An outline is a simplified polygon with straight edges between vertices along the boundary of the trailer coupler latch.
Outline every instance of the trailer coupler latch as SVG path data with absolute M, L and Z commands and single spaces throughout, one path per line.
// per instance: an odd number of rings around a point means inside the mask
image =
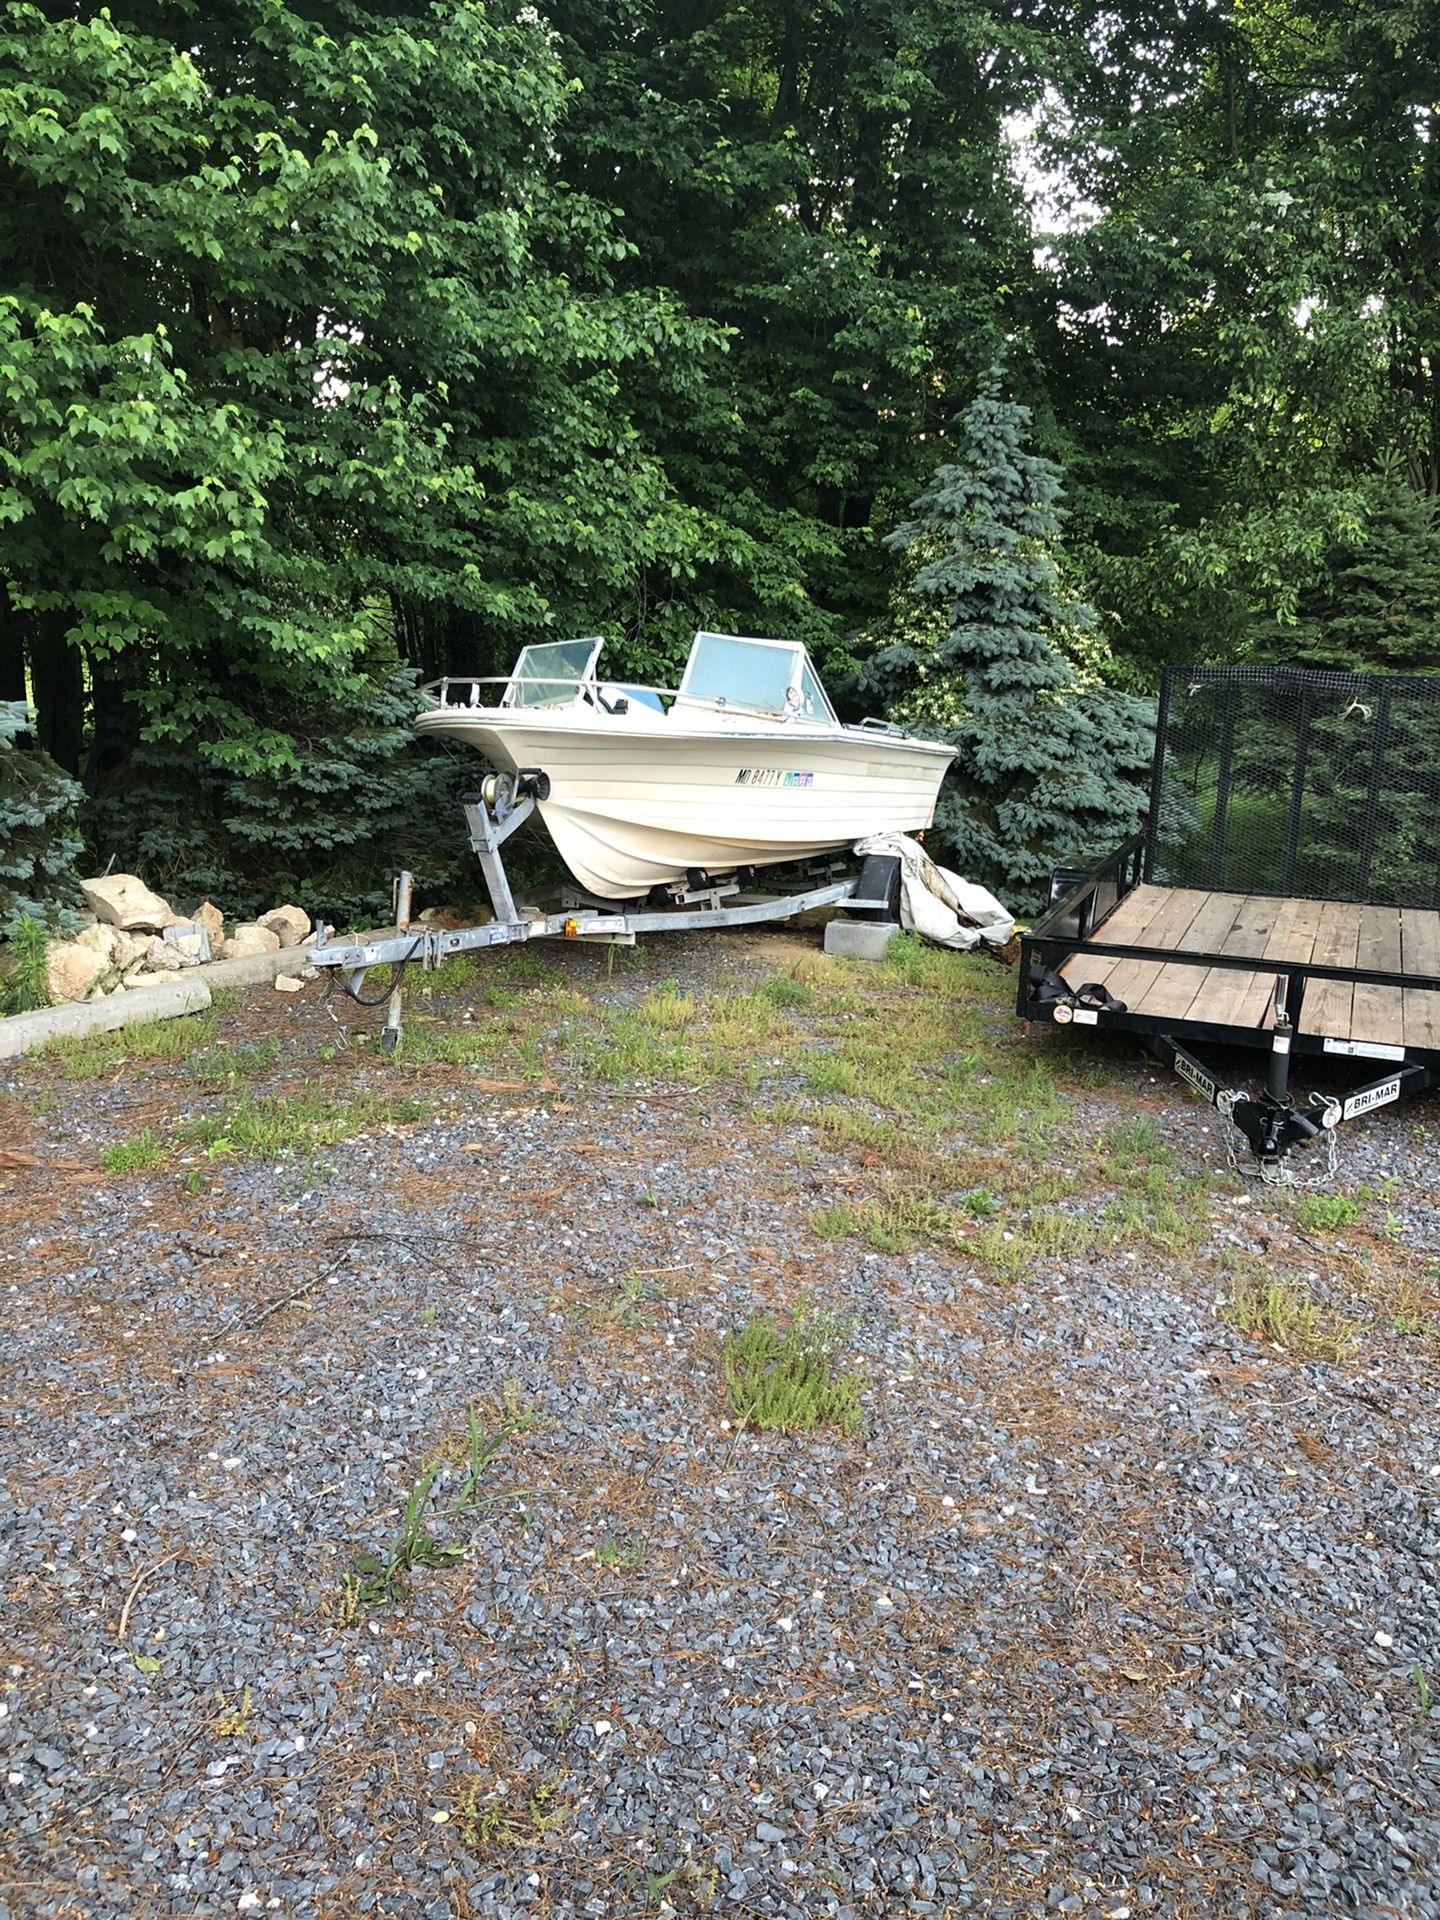
M 1279 1162 L 1296 1147 L 1308 1144 L 1327 1130 L 1327 1112 L 1322 1110 L 1311 1116 L 1286 1103 L 1276 1102 L 1266 1094 L 1253 1098 L 1240 1098 L 1231 1105 L 1229 1116 L 1244 1136 L 1256 1158 L 1267 1163 Z

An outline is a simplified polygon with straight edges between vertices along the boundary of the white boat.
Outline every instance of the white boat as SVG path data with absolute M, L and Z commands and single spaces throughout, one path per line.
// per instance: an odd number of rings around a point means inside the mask
M 883 722 L 841 725 L 802 644 L 701 632 L 696 637 L 678 690 L 646 688 L 601 681 L 595 671 L 603 640 L 592 638 L 528 646 L 506 680 L 444 678 L 424 690 L 436 703 L 414 722 L 419 733 L 451 738 L 475 748 L 500 774 L 531 775 L 541 815 L 565 865 L 582 888 L 601 899 L 637 899 L 654 889 L 845 849 L 878 832 L 910 833 L 928 827 L 953 750 Z M 502 688 L 495 705 L 483 704 L 485 688 Z

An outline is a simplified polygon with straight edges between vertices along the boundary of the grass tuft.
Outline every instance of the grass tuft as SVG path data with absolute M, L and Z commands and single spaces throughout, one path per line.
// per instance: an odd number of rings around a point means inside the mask
M 1296 1224 L 1306 1231 L 1334 1231 L 1349 1225 L 1358 1219 L 1362 1211 L 1361 1203 L 1342 1194 L 1306 1194 L 1295 1206 Z
M 809 1431 L 823 1424 L 833 1425 L 849 1437 L 864 1424 L 860 1401 L 866 1383 L 857 1371 L 836 1372 L 835 1361 L 841 1347 L 855 1327 L 854 1317 L 799 1309 L 783 1331 L 770 1315 L 759 1316 L 725 1335 L 721 1355 L 722 1373 L 730 1405 L 740 1422 L 764 1430 Z
M 333 1145 L 371 1126 L 403 1124 L 422 1118 L 427 1108 L 420 1101 L 364 1092 L 343 1101 L 310 1092 L 259 1100 L 244 1098 L 219 1115 L 200 1117 L 182 1130 L 181 1138 L 215 1158 L 228 1153 L 248 1158 L 263 1158 L 294 1150 L 306 1151 Z
M 1256 1273 L 1240 1273 L 1233 1278 L 1230 1297 L 1221 1308 L 1221 1316 L 1228 1324 L 1303 1359 L 1324 1359 L 1338 1364 L 1349 1356 L 1358 1344 L 1360 1330 L 1355 1324 L 1319 1309 L 1297 1285 Z
M 102 1149 L 99 1162 L 104 1171 L 118 1175 L 153 1170 L 165 1164 L 172 1151 L 164 1143 L 156 1140 L 151 1129 L 147 1127 L 137 1138 Z
M 186 1058 L 216 1041 L 220 1023 L 212 1010 L 175 1019 L 136 1023 L 116 1030 L 72 1038 L 56 1038 L 39 1051 L 42 1057 L 55 1061 L 66 1078 L 73 1080 L 97 1079 L 117 1070 L 128 1060 L 149 1061 Z

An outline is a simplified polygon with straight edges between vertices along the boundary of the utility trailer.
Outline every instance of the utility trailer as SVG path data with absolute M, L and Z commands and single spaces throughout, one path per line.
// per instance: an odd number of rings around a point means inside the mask
M 1288 1179 L 1290 1152 L 1323 1137 L 1331 1142 L 1340 1123 L 1437 1084 L 1440 1069 L 1440 678 L 1330 674 L 1292 669 L 1167 669 L 1161 688 L 1148 820 L 1143 832 L 1091 870 L 1056 874 L 1047 911 L 1022 939 L 1018 1009 L 1020 1017 L 1131 1034 L 1238 1128 L 1263 1176 Z M 1295 1055 L 1313 1056 L 1320 1070 L 1347 1062 L 1373 1063 L 1370 1079 L 1297 1100 L 1289 1076 Z M 1216 1045 L 1266 1050 L 1263 1091 L 1232 1086 L 1204 1051 Z
M 696 871 L 683 886 L 658 890 L 662 897 L 639 902 L 608 902 L 571 884 L 561 890 L 558 912 L 515 900 L 501 847 L 548 795 L 546 776 L 538 768 L 493 774 L 462 802 L 468 832 L 490 896 L 492 917 L 483 923 L 456 929 L 412 923 L 412 875 L 403 871 L 395 884 L 395 926 L 336 941 L 317 914 L 317 940 L 308 957 L 315 967 L 332 969 L 344 992 L 359 1004 L 388 1006 L 380 1043 L 386 1053 L 395 1051 L 403 1037 L 403 979 L 410 965 L 431 971 L 452 954 L 557 937 L 596 944 L 634 945 L 638 933 L 701 931 L 777 922 L 816 909 L 840 905 L 857 917 L 894 921 L 898 913 L 899 860 L 884 856 L 867 856 L 857 871 L 846 872 L 844 859 L 819 858 L 782 871 L 749 872 L 715 876 Z M 378 995 L 364 992 L 367 973 L 381 965 L 390 968 L 389 980 Z

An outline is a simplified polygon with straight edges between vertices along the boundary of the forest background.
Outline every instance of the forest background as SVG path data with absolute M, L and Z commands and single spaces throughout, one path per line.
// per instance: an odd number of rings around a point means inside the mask
M 387 866 L 412 865 L 431 898 L 456 876 L 455 767 L 408 742 L 416 682 L 443 672 L 501 673 L 526 641 L 603 632 L 612 674 L 670 684 L 696 627 L 801 638 L 852 714 L 883 706 L 970 745 L 988 725 L 1009 744 L 1004 783 L 1049 784 L 1018 845 L 1006 845 L 983 793 L 947 801 L 947 844 L 1000 882 L 1117 830 L 1140 801 L 1149 698 L 1165 663 L 1231 661 L 1432 672 L 1440 662 L 1440 11 L 1428 0 L 564 0 L 545 7 L 303 0 L 8 0 L 0 9 L 0 704 L 0 921 L 62 891 L 73 808 L 94 862 L 113 858 L 180 896 L 211 893 L 243 912 L 283 891 L 357 913 L 381 897 Z M 68 786 L 15 735 L 22 701 Z

